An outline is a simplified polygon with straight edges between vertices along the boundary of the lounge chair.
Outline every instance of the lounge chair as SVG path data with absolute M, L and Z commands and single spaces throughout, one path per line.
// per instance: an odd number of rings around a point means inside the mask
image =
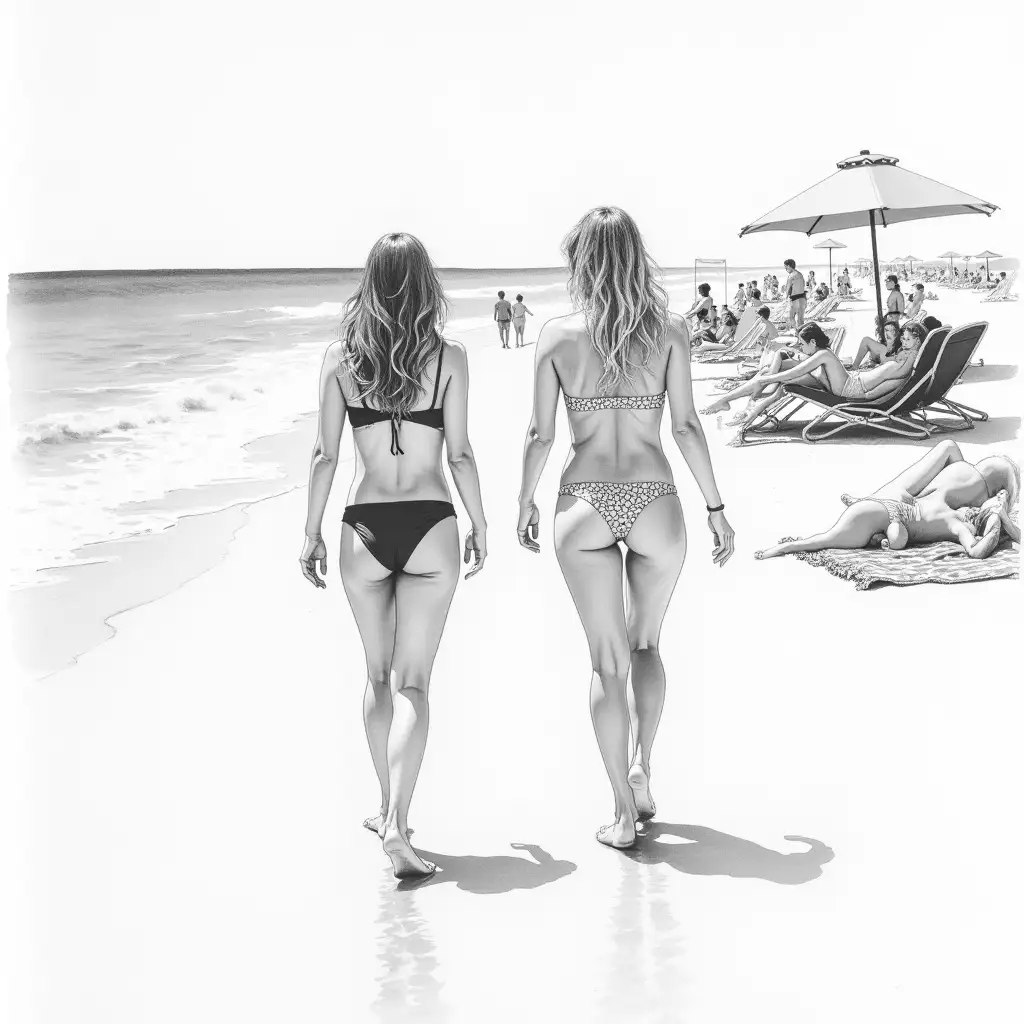
M 762 341 L 766 331 L 766 322 L 755 313 L 754 322 L 745 332 L 741 334 L 742 322 L 736 331 L 732 345 L 727 349 L 703 353 L 697 352 L 696 359 L 701 362 L 722 362 L 739 360 L 748 357 L 757 345 Z
M 930 385 L 940 375 L 947 391 L 967 363 L 962 361 L 965 350 L 968 361 L 987 328 L 987 324 L 973 324 L 953 330 L 944 325 L 932 331 L 921 345 L 910 374 L 895 390 L 872 401 L 851 402 L 822 388 L 791 384 L 783 386 L 778 400 L 741 429 L 737 439 L 742 443 L 747 440 L 749 434 L 775 431 L 807 403 L 822 411 L 802 429 L 803 440 L 812 443 L 832 437 L 853 426 L 871 427 L 890 434 L 918 439 L 925 439 L 939 427 L 921 418 L 913 418 L 912 413 L 921 413 L 927 405 L 945 401 L 945 390 L 940 394 Z M 837 418 L 839 423 L 828 423 Z
M 932 429 L 972 429 L 975 421 L 985 422 L 988 418 L 988 413 L 962 404 L 949 398 L 948 394 L 960 381 L 961 376 L 969 366 L 983 339 L 988 327 L 987 323 L 982 322 L 967 325 L 952 332 L 945 344 L 940 363 L 936 367 L 920 397 L 920 411 L 913 417 Z M 956 418 L 953 422 L 928 420 L 928 413 L 951 414 Z
M 1017 271 L 1013 271 L 986 297 L 980 300 L 984 302 L 1005 301 L 1013 301 L 1017 299 L 1017 295 L 1011 295 L 1010 293 L 1017 276 Z
M 804 323 L 825 321 L 839 304 L 839 297 L 831 292 L 827 297 L 810 303 L 805 311 L 803 319 Z M 772 323 L 777 326 L 788 325 L 789 321 L 789 302 L 785 301 L 781 308 L 772 311 L 770 318 Z

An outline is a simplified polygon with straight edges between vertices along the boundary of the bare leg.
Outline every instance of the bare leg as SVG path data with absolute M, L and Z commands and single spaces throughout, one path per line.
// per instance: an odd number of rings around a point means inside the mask
M 394 580 L 392 574 L 369 552 L 350 525 L 342 524 L 340 564 L 343 585 L 358 628 L 365 652 L 367 679 L 363 703 L 364 728 L 381 791 L 380 814 L 364 821 L 364 826 L 378 833 L 382 831 L 389 804 L 389 788 L 387 764 L 387 742 L 392 719 L 392 702 L 389 684 L 395 637 Z
M 591 689 L 591 715 L 597 741 L 613 792 L 615 821 L 597 832 L 599 842 L 618 848 L 630 846 L 635 840 L 636 806 L 627 780 L 629 729 L 626 689 L 630 660 L 630 650 L 622 599 L 622 557 L 604 520 L 588 502 L 561 495 L 556 506 L 555 527 L 555 547 L 558 560 L 587 636 L 592 666 Z
M 888 483 L 874 491 L 872 495 L 889 497 L 898 496 L 916 497 L 947 466 L 953 463 L 964 461 L 963 454 L 954 440 L 947 438 L 937 443 L 920 459 Z
M 630 767 L 627 780 L 633 792 L 639 819 L 644 820 L 655 816 L 656 808 L 650 793 L 650 758 L 664 704 L 666 681 L 659 645 L 661 627 L 684 561 L 686 552 L 686 533 L 680 504 L 676 496 L 663 496 L 650 503 L 638 518 L 627 538 L 628 550 L 625 561 L 627 584 L 627 631 L 629 640 L 631 669 L 628 691 L 631 731 Z
M 887 350 L 886 346 L 875 339 L 868 337 L 863 337 L 851 365 L 853 369 L 859 367 L 865 355 L 870 354 L 880 360 L 885 354 Z
M 459 544 L 456 521 L 453 517 L 436 524 L 421 541 L 395 583 L 396 640 L 390 680 L 394 712 L 388 739 L 387 754 L 390 800 L 383 838 L 384 849 L 392 861 L 396 877 L 414 877 L 433 873 L 434 866 L 422 860 L 408 842 L 408 811 L 423 758 L 429 723 L 428 692 L 431 670 L 459 573 Z
M 756 558 L 763 559 L 791 553 L 822 550 L 828 548 L 860 549 L 867 546 L 874 535 L 885 532 L 889 524 L 889 518 L 885 507 L 875 501 L 859 501 L 845 509 L 831 530 L 810 537 L 777 544 L 755 553 Z
M 749 381 L 728 392 L 723 396 L 704 409 L 700 410 L 701 414 L 712 415 L 726 411 L 730 406 L 731 402 L 744 397 L 748 397 L 766 386 L 760 373 Z

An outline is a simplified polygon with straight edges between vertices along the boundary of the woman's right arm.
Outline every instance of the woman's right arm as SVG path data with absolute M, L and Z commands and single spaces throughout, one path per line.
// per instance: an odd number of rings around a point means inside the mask
M 346 405 L 337 374 L 341 350 L 340 343 L 335 342 L 327 351 L 320 373 L 318 431 L 311 459 L 305 532 L 306 539 L 300 559 L 303 575 L 320 588 L 326 585 L 317 575 L 315 563 L 320 562 L 320 572 L 326 576 L 326 549 L 321 534 L 323 517 L 338 462 L 341 436 L 346 415 Z
M 521 544 L 531 550 L 538 551 L 539 513 L 535 504 L 535 493 L 554 442 L 557 404 L 561 386 L 553 360 L 559 329 L 549 321 L 540 329 L 536 349 L 534 375 L 533 410 L 524 448 L 519 504 L 520 510 L 516 533 Z
M 690 341 L 685 321 L 679 320 L 668 332 L 667 342 L 669 347 L 666 377 L 666 388 L 670 409 L 673 438 L 700 489 L 707 507 L 716 507 L 723 504 L 715 478 L 706 439 L 693 400 L 690 361 Z M 713 560 L 721 566 L 731 557 L 734 549 L 734 532 L 725 517 L 724 511 L 709 513 L 709 526 L 719 543 L 713 552 Z
M 478 472 L 474 453 L 468 437 L 468 402 L 469 376 L 468 359 L 465 348 L 459 343 L 445 341 L 449 358 L 445 363 L 451 369 L 450 381 L 445 390 L 443 401 L 443 416 L 447 457 L 453 480 L 469 516 L 474 532 L 483 537 L 487 527 L 483 506 Z

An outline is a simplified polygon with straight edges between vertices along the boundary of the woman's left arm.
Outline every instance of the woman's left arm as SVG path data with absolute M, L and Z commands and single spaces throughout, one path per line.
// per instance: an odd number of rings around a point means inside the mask
M 520 510 L 517 532 L 520 543 L 531 550 L 538 551 L 539 511 L 535 503 L 535 492 L 550 453 L 554 438 L 557 403 L 561 385 L 552 359 L 559 330 L 549 321 L 539 332 L 535 359 L 533 411 L 523 453 L 522 480 L 519 501 Z
M 327 552 L 321 535 L 322 521 L 338 462 L 341 438 L 347 408 L 337 375 L 341 350 L 340 343 L 336 342 L 327 350 L 320 374 L 318 432 L 311 459 L 305 532 L 306 539 L 299 559 L 303 575 L 318 587 L 325 587 L 325 582 L 316 572 L 316 563 L 320 562 L 320 573 L 325 577 Z

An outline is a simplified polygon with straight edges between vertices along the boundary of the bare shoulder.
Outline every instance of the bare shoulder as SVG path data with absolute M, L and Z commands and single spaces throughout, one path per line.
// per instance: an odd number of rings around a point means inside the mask
M 582 334 L 586 337 L 586 325 L 581 313 L 572 313 L 547 320 L 541 327 L 538 335 L 537 346 L 539 355 L 552 355 L 557 351 L 576 342 Z
M 333 374 L 339 377 L 343 375 L 345 367 L 343 357 L 343 348 L 340 340 L 335 340 L 326 349 L 323 366 L 324 372 Z
M 469 364 L 467 350 L 462 343 L 443 337 L 442 342 L 443 348 L 442 352 L 444 369 L 452 376 L 457 375 L 462 378 L 468 376 Z
M 670 313 L 668 319 L 668 325 L 665 336 L 665 350 L 670 353 L 674 350 L 685 352 L 689 359 L 690 335 L 685 318 L 675 313 Z
M 446 364 L 450 358 L 451 359 L 464 365 L 468 364 L 468 358 L 465 346 L 460 342 L 452 340 L 448 338 L 442 338 L 442 343 L 444 356 Z

